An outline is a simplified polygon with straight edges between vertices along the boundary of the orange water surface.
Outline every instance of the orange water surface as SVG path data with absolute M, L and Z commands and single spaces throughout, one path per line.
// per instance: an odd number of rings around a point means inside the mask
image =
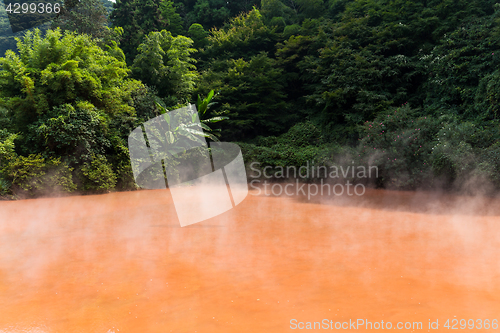
M 422 329 L 410 329 L 401 331 L 442 332 L 451 330 L 443 326 L 448 319 L 500 320 L 500 200 L 455 196 L 435 193 L 368 190 L 362 197 L 314 198 L 256 196 L 254 191 L 236 208 L 204 222 L 180 228 L 169 191 L 161 190 L 118 193 L 99 195 L 0 202 L 0 332 L 86 332 L 118 333 L 210 332 L 296 332 L 309 323 L 325 321 L 337 325 L 358 320 L 390 323 L 422 322 Z M 493 332 L 498 330 L 480 328 L 476 324 L 466 332 Z M 439 323 L 438 329 L 428 330 L 429 321 Z M 356 331 L 375 331 L 361 325 Z

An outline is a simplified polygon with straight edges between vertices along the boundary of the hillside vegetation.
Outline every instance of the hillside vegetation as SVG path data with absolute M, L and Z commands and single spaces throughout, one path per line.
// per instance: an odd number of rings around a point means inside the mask
M 222 141 L 239 141 L 247 164 L 258 161 L 264 166 L 334 165 L 342 164 L 377 165 L 380 175 L 372 182 L 374 186 L 398 189 L 443 188 L 470 192 L 485 191 L 490 193 L 500 189 L 500 5 L 492 0 L 263 0 L 259 1 L 191 0 L 117 0 L 112 9 L 95 0 L 83 0 L 75 7 L 67 1 L 66 10 L 42 30 L 25 31 L 18 37 L 15 48 L 5 32 L 0 42 L 10 47 L 0 59 L 0 196 L 25 197 L 77 191 L 92 193 L 135 188 L 128 155 L 127 138 L 131 131 L 148 119 L 216 92 L 205 118 L 229 117 L 210 126 Z M 2 18 L 0 26 L 5 27 L 9 22 Z

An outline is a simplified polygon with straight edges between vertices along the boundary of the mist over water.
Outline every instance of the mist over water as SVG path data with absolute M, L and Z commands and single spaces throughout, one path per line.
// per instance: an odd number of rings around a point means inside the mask
M 430 192 L 397 192 L 368 189 L 363 197 L 279 197 L 250 195 L 232 210 L 206 221 L 181 228 L 168 190 L 139 191 L 90 196 L 0 202 L 0 332 L 290 332 L 290 320 L 307 321 L 365 319 L 376 321 L 421 321 L 426 329 L 428 320 L 465 319 L 499 319 L 500 265 L 499 245 L 500 199 L 458 196 Z

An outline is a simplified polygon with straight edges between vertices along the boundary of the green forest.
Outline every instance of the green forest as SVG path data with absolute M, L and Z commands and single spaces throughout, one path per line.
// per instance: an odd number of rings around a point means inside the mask
M 9 21 L 4 14 L 0 21 L 0 191 L 2 198 L 24 198 L 65 193 L 98 193 L 136 189 L 128 154 L 127 139 L 130 132 L 147 120 L 190 103 L 205 107 L 199 118 L 210 123 L 210 137 L 214 140 L 237 142 L 241 147 L 246 164 L 258 161 L 262 166 L 343 165 L 377 165 L 379 176 L 371 181 L 374 187 L 405 190 L 428 189 L 494 193 L 500 188 L 500 3 L 492 0 L 187 0 L 118 0 L 114 3 L 98 0 L 66 0 L 59 15 L 39 27 L 9 34 Z

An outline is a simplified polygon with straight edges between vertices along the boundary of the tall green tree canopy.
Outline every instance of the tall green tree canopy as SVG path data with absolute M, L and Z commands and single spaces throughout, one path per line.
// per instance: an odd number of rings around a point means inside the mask
M 274 53 L 274 48 L 278 37 L 274 30 L 265 24 L 262 16 L 259 10 L 254 8 L 253 10 L 247 13 L 243 13 L 231 19 L 223 28 L 217 29 L 213 29 L 209 38 L 209 43 L 201 57 L 208 61 L 219 59 L 232 59 L 241 58 L 248 59 L 262 52 L 269 52 Z
M 493 14 L 493 1 L 488 0 L 466 1 L 413 1 L 357 0 L 355 1 L 330 1 L 329 6 L 329 14 L 317 19 L 305 19 L 300 28 L 278 47 L 278 57 L 287 70 L 289 83 L 289 87 L 295 91 L 303 91 L 302 95 L 308 103 L 305 107 L 313 119 L 323 124 L 332 137 L 337 140 L 350 137 L 351 143 L 356 141 L 356 127 L 391 106 L 399 105 L 407 101 L 411 102 L 413 106 L 422 107 L 427 97 L 424 85 L 427 81 L 430 67 L 422 59 L 432 51 L 434 46 L 442 44 L 443 35 L 451 33 L 465 23 L 466 18 L 480 17 Z
M 214 27 L 219 28 L 231 18 L 236 16 L 242 13 L 250 11 L 255 6 L 260 5 L 260 0 L 235 0 L 231 1 L 225 0 L 174 0 L 175 6 L 184 21 L 184 26 L 188 27 L 195 23 L 202 24 L 205 30 L 213 29 Z
M 183 25 L 184 23 L 180 15 L 176 11 L 176 7 L 172 1 L 162 1 L 160 4 L 160 10 L 166 25 L 164 28 L 172 33 L 174 36 L 179 35 L 184 33 L 184 29 Z
M 194 64 L 195 60 L 190 55 L 197 50 L 192 48 L 193 41 L 187 37 L 183 36 L 174 37 L 169 31 L 163 30 L 160 32 L 152 32 L 148 34 L 138 48 L 139 53 L 135 59 L 132 68 L 134 76 L 150 86 L 154 86 L 158 92 L 159 96 L 165 98 L 167 105 L 174 105 L 188 101 L 193 90 L 196 77 L 198 75 Z
M 189 27 L 187 34 L 193 41 L 193 46 L 198 49 L 201 48 L 205 47 L 208 43 L 208 39 L 209 33 L 205 30 L 201 24 L 195 23 Z
M 430 111 L 437 114 L 444 112 L 458 114 L 469 120 L 474 119 L 481 119 L 485 120 L 500 119 L 500 88 L 498 84 L 499 71 L 500 41 L 499 37 L 500 5 L 496 5 L 496 10 L 494 14 L 483 17 L 472 17 L 464 20 L 462 26 L 444 37 L 439 45 L 432 49 L 430 53 L 422 57 L 422 62 L 428 67 L 429 77 L 422 88 L 426 92 L 424 106 Z
M 114 27 L 122 27 L 124 31 L 121 41 L 121 47 L 125 54 L 127 63 L 131 65 L 137 53 L 137 48 L 148 33 L 154 31 L 159 31 L 165 28 L 168 23 L 162 14 L 161 4 L 163 0 L 117 0 L 109 19 Z
M 192 11 L 189 13 L 187 18 L 189 23 L 199 23 L 208 29 L 220 26 L 231 17 L 231 13 L 227 5 L 227 0 L 197 0 Z
M 107 32 L 107 16 L 108 12 L 104 5 L 102 0 L 67 0 L 59 13 L 52 23 L 52 28 L 60 27 L 63 30 L 68 30 L 91 35 L 97 38 L 103 38 Z
M 284 131 L 294 119 L 285 100 L 283 73 L 281 69 L 276 67 L 276 61 L 268 57 L 266 53 L 262 52 L 246 61 L 242 59 L 221 60 L 210 70 L 205 71 L 202 76 L 199 89 L 205 92 L 212 88 L 220 92 L 218 97 L 219 109 L 213 109 L 221 113 L 213 113 L 212 116 L 226 115 L 230 118 L 224 122 L 223 136 L 225 140 L 241 140 L 245 138 L 252 138 L 259 135 L 272 135 Z
M 18 40 L 19 55 L 9 50 L 4 58 L 0 58 L 0 98 L 1 106 L 6 109 L 11 120 L 7 128 L 11 133 L 19 133 L 16 143 L 16 151 L 20 154 L 26 155 L 35 153 L 47 158 L 61 158 L 75 168 L 84 165 L 110 171 L 109 162 L 114 161 L 115 168 L 111 174 L 118 174 L 120 179 L 126 177 L 127 156 L 126 135 L 137 125 L 134 96 L 144 88 L 142 83 L 127 78 L 129 71 L 123 59 L 115 57 L 112 52 L 106 51 L 99 47 L 91 36 L 49 29 L 44 38 L 39 31 L 27 32 L 24 38 Z M 92 180 L 80 172 L 81 181 L 85 183 Z M 79 168 L 75 172 L 83 170 Z

